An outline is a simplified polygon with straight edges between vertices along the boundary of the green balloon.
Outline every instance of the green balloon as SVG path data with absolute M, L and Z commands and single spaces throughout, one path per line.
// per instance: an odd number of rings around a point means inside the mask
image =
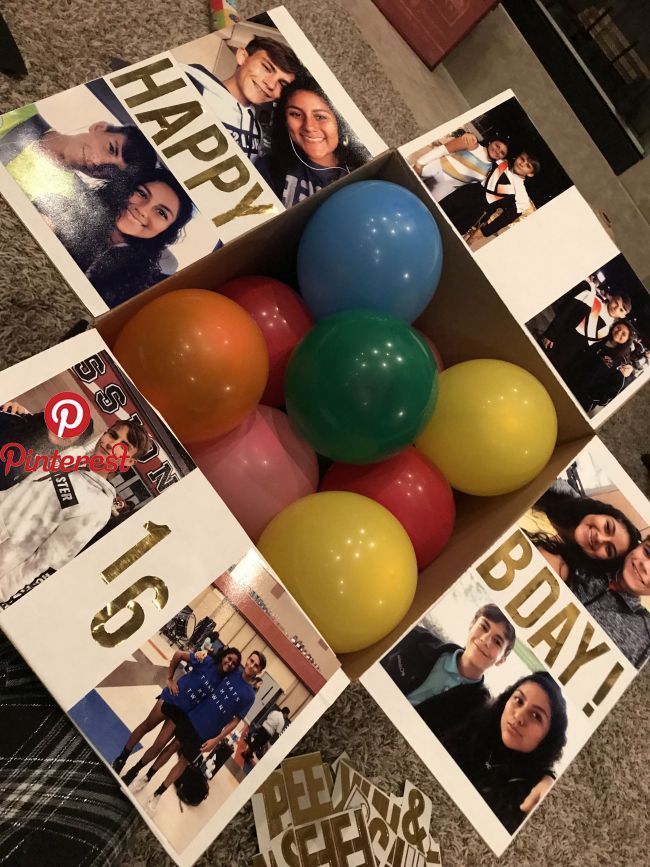
M 429 348 L 420 335 L 404 322 L 390 315 L 376 311 L 355 310 L 337 313 L 318 322 L 295 349 L 287 369 L 285 383 L 286 410 L 295 428 L 316 451 L 336 461 L 364 464 L 382 460 L 398 452 L 416 439 L 431 417 L 437 397 L 437 369 Z

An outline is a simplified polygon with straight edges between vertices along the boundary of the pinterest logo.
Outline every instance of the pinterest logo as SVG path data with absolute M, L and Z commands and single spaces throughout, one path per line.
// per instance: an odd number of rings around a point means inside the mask
M 46 424 L 49 430 L 57 436 L 63 438 L 70 438 L 78 436 L 85 431 L 90 422 L 90 409 L 84 398 L 74 392 L 62 392 L 53 396 L 46 405 L 44 413 Z

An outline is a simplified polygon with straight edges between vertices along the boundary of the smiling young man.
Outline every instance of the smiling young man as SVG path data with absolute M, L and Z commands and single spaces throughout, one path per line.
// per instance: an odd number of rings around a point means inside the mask
M 176 740 L 173 747 L 163 749 L 143 779 L 144 785 L 135 786 L 136 791 L 140 791 L 169 760 L 175 748 L 178 749 L 178 760 L 146 803 L 149 813 L 155 813 L 163 795 L 178 780 L 190 763 L 196 760 L 201 753 L 209 753 L 224 741 L 246 715 L 254 703 L 255 695 L 253 684 L 266 666 L 266 658 L 261 651 L 254 650 L 248 656 L 242 668 L 227 675 L 197 704 L 185 713 L 180 711 L 169 717 L 175 724 L 174 732 Z
M 105 465 L 108 457 L 118 458 L 128 468 L 149 449 L 149 439 L 143 427 L 131 421 L 118 421 L 99 437 L 92 453 L 86 457 L 87 466 L 70 472 L 49 472 L 39 469 L 8 490 L 0 492 L 0 605 L 11 604 L 49 574 L 70 562 L 109 520 L 116 490 L 108 478 L 113 474 Z M 74 448 L 64 451 L 64 456 L 77 457 L 84 454 L 84 449 Z
M 240 47 L 235 51 L 236 68 L 232 75 L 221 81 L 201 65 L 184 65 L 183 69 L 198 89 L 208 106 L 216 115 L 248 157 L 253 158 L 259 153 L 262 139 L 260 126 L 255 113 L 256 107 L 276 101 L 280 96 L 284 87 L 291 83 L 303 70 L 302 65 L 290 47 L 276 40 L 268 37 L 254 37 L 244 48 Z
M 410 632 L 382 661 L 383 667 L 435 734 L 443 731 L 489 701 L 490 693 L 484 683 L 484 674 L 491 666 L 503 664 L 514 645 L 516 636 L 514 628 L 496 605 L 488 604 L 478 609 L 473 616 L 465 648 L 453 643 L 445 643 L 429 629 L 419 626 Z
M 156 154 L 144 135 L 134 126 L 114 126 L 105 121 L 96 122 L 83 132 L 66 133 L 53 129 L 40 114 L 36 105 L 32 104 L 0 116 L 0 159 L 9 173 L 34 205 L 47 216 L 49 198 L 72 198 L 86 188 L 78 173 L 102 180 L 110 180 L 124 170 L 149 171 L 155 166 Z
M 581 569 L 568 578 L 567 584 L 592 617 L 598 622 L 623 654 L 636 668 L 640 668 L 650 656 L 650 613 L 641 601 L 641 597 L 650 597 L 650 536 L 634 548 L 627 554 L 622 566 L 614 576 L 590 575 Z

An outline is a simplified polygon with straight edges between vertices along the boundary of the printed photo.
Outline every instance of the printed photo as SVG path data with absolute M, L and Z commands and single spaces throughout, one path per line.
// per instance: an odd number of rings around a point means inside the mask
M 635 668 L 642 667 L 650 655 L 650 520 L 639 511 L 612 480 L 599 451 L 593 446 L 588 446 L 523 517 L 519 524 L 551 567 Z
M 516 99 L 512 97 L 457 128 L 451 125 L 447 133 L 411 151 L 407 146 L 401 149 L 409 163 L 471 249 L 477 250 L 541 208 L 571 186 L 571 181 Z
M 250 20 L 241 22 L 173 50 L 173 55 L 196 86 L 205 102 L 218 117 L 285 207 L 289 207 L 346 175 L 370 159 L 371 154 L 333 100 L 326 82 L 319 81 L 298 57 L 288 40 L 267 13 Z
M 42 219 L 41 231 L 52 231 L 108 308 L 114 307 L 218 247 L 220 235 L 208 219 L 202 217 L 182 183 L 173 174 L 104 79 L 98 80 L 0 116 L 0 161 Z
M 128 381 L 108 353 L 101 351 L 37 386 L 0 404 L 0 608 L 7 608 L 23 596 L 195 468 L 188 454 Z
M 182 853 L 266 754 L 271 752 L 269 772 L 282 756 L 282 736 L 340 667 L 336 658 L 287 593 L 266 568 L 253 549 L 203 591 L 69 711 L 71 717 L 177 852 Z
M 560 685 L 521 639 L 507 614 L 496 604 L 471 573 L 466 573 L 404 638 L 382 659 L 380 664 L 408 703 L 409 711 L 402 709 L 400 715 L 417 714 L 511 836 L 543 799 L 585 740 L 585 724 L 567 701 Z M 450 782 L 442 775 L 439 781 L 446 786 Z
M 596 417 L 631 386 L 646 381 L 650 370 L 650 295 L 623 256 L 619 254 L 525 324 L 588 417 Z

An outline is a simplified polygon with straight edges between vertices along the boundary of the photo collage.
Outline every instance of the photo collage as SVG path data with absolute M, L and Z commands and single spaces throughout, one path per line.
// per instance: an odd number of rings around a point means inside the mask
M 96 331 L 88 331 L 0 373 L 0 626 L 103 760 L 178 864 L 192 864 L 273 769 L 349 683 L 336 656 L 254 548 L 251 541 L 163 421 L 133 386 Z M 57 641 L 38 640 L 56 627 Z M 73 659 L 74 677 L 60 676 Z
M 421 756 L 429 768 L 494 850 L 499 855 L 558 779 L 650 656 L 650 512 L 647 501 L 598 440 L 592 440 L 514 527 L 442 596 L 360 680 Z
M 286 11 L 280 8 L 260 21 L 242 22 L 104 77 L 0 115 L 0 190 L 93 314 L 100 314 L 131 298 L 360 166 L 386 148 Z
M 606 225 L 582 198 L 515 96 L 508 92 L 400 148 L 402 154 L 478 262 L 519 323 L 524 326 L 540 352 L 561 379 L 586 416 L 598 425 L 647 380 L 650 369 L 650 295 L 612 241 Z M 581 227 L 582 241 L 578 246 L 570 240 L 577 223 Z

